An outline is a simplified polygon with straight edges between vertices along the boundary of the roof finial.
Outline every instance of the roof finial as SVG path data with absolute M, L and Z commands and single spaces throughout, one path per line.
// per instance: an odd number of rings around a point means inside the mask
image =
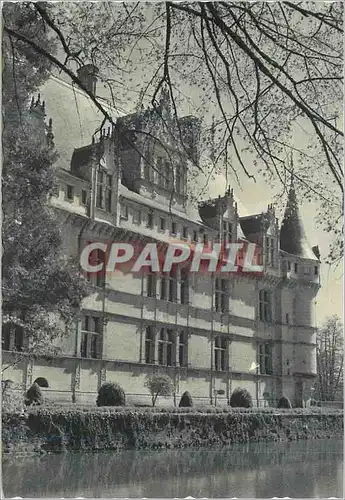
M 47 129 L 47 140 L 49 147 L 54 147 L 54 135 L 52 129 L 52 118 L 50 118 L 49 121 Z

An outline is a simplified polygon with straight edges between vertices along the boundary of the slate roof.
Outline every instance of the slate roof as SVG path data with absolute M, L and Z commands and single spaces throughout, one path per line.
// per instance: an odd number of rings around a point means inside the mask
M 248 235 L 252 235 L 261 232 L 262 222 L 264 215 L 265 214 L 255 214 L 250 216 L 242 217 L 240 219 L 240 225 L 245 236 L 248 237 Z
M 318 261 L 318 259 L 308 243 L 299 210 L 295 190 L 292 182 L 290 190 L 280 233 L 280 249 L 288 253 L 303 258 Z

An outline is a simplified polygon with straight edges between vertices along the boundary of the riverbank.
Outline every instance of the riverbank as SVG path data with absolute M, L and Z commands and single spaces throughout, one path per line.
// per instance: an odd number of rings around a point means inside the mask
M 283 410 L 271 409 L 220 409 L 200 410 L 192 408 L 182 409 L 152 409 L 108 408 L 73 409 L 69 408 L 43 408 L 31 409 L 23 415 L 17 414 L 3 414 L 2 419 L 2 444 L 4 453 L 37 453 L 67 451 L 99 451 L 103 450 L 193 448 L 212 446 L 222 447 L 236 443 L 270 441 L 290 441 L 302 439 L 333 438 L 343 438 L 343 414 L 342 410 L 300 409 Z

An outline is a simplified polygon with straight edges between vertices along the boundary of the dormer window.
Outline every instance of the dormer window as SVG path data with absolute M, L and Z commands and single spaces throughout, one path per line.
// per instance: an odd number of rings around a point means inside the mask
M 141 224 L 141 214 L 140 210 L 134 209 L 133 211 L 133 215 L 132 217 L 133 223 L 137 224 Z
M 230 242 L 231 242 L 232 238 L 232 224 L 226 221 L 223 221 L 223 244 Z M 220 239 L 220 235 L 218 235 L 218 239 Z
M 120 211 L 120 218 L 126 220 L 128 219 L 128 206 L 125 204 L 121 204 Z
M 314 275 L 317 276 L 318 276 L 318 266 L 315 266 L 314 269 Z
M 95 96 L 96 92 L 97 76 L 99 72 L 99 69 L 95 66 L 91 64 L 86 64 L 88 65 L 83 66 L 77 70 L 77 74 L 80 81 L 87 91 Z

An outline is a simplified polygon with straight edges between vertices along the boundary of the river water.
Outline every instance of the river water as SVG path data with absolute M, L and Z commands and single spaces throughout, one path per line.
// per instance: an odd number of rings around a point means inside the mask
M 224 497 L 260 498 L 283 497 L 312 498 L 343 497 L 343 444 L 341 440 L 329 439 L 291 442 L 287 443 L 254 443 L 235 445 L 226 448 L 193 450 L 139 451 L 51 454 L 36 458 L 27 458 L 3 459 L 3 489 L 6 497 L 18 496 L 25 497 L 84 497 L 151 498 L 174 497 L 182 498 L 187 496 L 217 498 Z

